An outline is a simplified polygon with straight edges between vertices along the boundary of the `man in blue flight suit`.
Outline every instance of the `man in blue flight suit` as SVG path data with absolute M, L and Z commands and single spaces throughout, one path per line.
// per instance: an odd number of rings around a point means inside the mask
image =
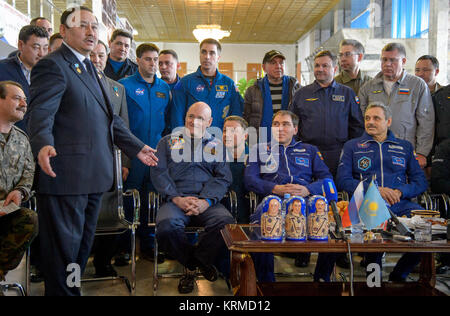
M 363 120 L 357 97 L 352 89 L 336 82 L 334 78 L 337 68 L 337 58 L 330 51 L 322 51 L 315 56 L 314 63 L 314 75 L 316 79 L 313 83 L 300 89 L 295 93 L 294 100 L 289 108 L 294 113 L 300 118 L 299 138 L 304 142 L 317 146 L 320 151 L 323 155 L 325 162 L 333 176 L 336 175 L 340 154 L 343 146 L 346 141 L 361 136 L 364 130 Z
M 425 175 L 418 162 L 411 143 L 407 141 L 396 138 L 389 128 L 392 123 L 392 113 L 390 108 L 381 103 L 373 102 L 367 108 L 364 115 L 366 132 L 359 138 L 350 141 L 345 144 L 338 170 L 337 179 L 337 188 L 352 194 L 360 181 L 364 181 L 364 190 L 366 191 L 374 175 L 378 184 L 380 193 L 391 209 L 398 216 L 410 216 L 410 211 L 423 208 L 410 200 L 424 192 L 428 185 Z M 420 255 L 413 253 L 408 253 L 401 258 L 388 278 L 392 281 L 403 281 L 420 261 Z M 382 254 L 367 254 L 365 259 L 368 264 L 375 262 L 381 266 Z M 332 266 L 329 272 L 331 274 Z
M 299 118 L 289 111 L 280 110 L 274 115 L 272 123 L 272 133 L 275 143 L 262 143 L 255 146 L 251 149 L 244 179 L 246 188 L 261 196 L 265 196 L 273 194 L 284 197 L 284 194 L 296 195 L 304 197 L 311 195 L 322 194 L 322 183 L 323 179 L 332 177 L 317 147 L 298 141 L 293 140 L 298 131 Z M 275 282 L 274 271 L 273 254 L 268 254 L 258 254 L 253 256 L 258 280 L 262 282 Z M 260 222 L 261 213 L 257 211 L 251 217 L 251 222 Z M 275 148 L 271 147 L 275 144 Z
M 227 224 L 235 223 L 234 219 L 228 210 L 219 202 L 227 192 L 232 180 L 231 172 L 226 161 L 222 143 L 205 130 L 212 124 L 211 109 L 206 103 L 199 102 L 192 104 L 187 113 L 185 126 L 161 139 L 157 148 L 158 167 L 151 169 L 151 176 L 153 184 L 166 201 L 158 211 L 156 220 L 157 238 L 160 248 L 178 261 L 189 270 L 180 280 L 178 287 L 179 293 L 189 293 L 193 291 L 195 280 L 195 271 L 197 266 L 205 278 L 210 281 L 215 281 L 218 277 L 216 269 L 213 265 L 226 248 L 220 230 Z M 204 233 L 200 235 L 199 241 L 196 247 L 188 241 L 184 228 L 189 225 L 205 227 Z
M 168 105 L 169 105 L 171 96 L 169 86 L 162 80 L 157 77 L 159 48 L 155 44 L 145 43 L 139 46 L 136 51 L 137 57 L 138 71 L 133 75 L 118 81 L 124 85 L 126 91 L 130 129 L 133 134 L 145 143 L 148 143 L 155 148 L 161 138 L 166 125 Z M 147 209 L 148 203 L 147 201 L 149 192 L 154 190 L 150 177 L 150 169 L 137 159 L 132 159 L 131 164 L 130 173 L 124 185 L 125 190 L 130 189 L 138 189 L 140 193 L 141 203 L 141 223 L 147 223 L 147 219 L 148 213 Z M 143 257 L 153 258 L 153 238 L 150 228 L 145 225 L 140 225 L 138 229 L 141 245 L 141 253 Z
M 187 110 L 193 103 L 201 101 L 206 103 L 211 107 L 213 120 L 211 125 L 222 129 L 225 118 L 230 115 L 235 115 L 242 116 L 243 110 L 243 100 L 238 92 L 235 84 L 232 79 L 220 73 L 217 69 L 221 51 L 221 46 L 219 42 L 213 39 L 205 39 L 200 45 L 200 65 L 197 71 L 182 78 L 173 91 L 173 107 L 171 110 L 171 127 L 174 128 L 184 126 L 184 120 Z

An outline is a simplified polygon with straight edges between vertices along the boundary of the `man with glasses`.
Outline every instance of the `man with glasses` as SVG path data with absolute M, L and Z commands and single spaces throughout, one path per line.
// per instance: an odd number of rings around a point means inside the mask
M 406 51 L 404 46 L 399 43 L 389 43 L 382 49 L 381 58 L 381 72 L 377 74 L 375 78 L 370 81 L 361 88 L 359 94 L 360 104 L 363 114 L 368 104 L 374 102 L 381 102 L 390 108 L 393 114 L 391 130 L 397 138 L 407 140 L 412 143 L 415 149 L 420 166 L 423 168 L 427 165 L 427 157 L 431 150 L 433 143 L 433 136 L 435 123 L 434 110 L 430 92 L 426 84 L 421 78 L 408 74 L 404 68 L 406 61 Z
M 351 88 L 354 90 L 355 94 L 358 94 L 361 87 L 367 82 L 372 79 L 371 77 L 362 73 L 360 69 L 360 65 L 364 57 L 365 51 L 363 45 L 359 41 L 355 40 L 348 39 L 344 39 L 339 46 L 339 52 L 338 57 L 341 70 L 340 74 L 335 77 L 335 81 Z

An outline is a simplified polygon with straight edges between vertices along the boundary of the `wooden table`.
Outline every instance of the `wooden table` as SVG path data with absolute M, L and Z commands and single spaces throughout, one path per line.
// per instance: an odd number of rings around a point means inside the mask
M 245 225 L 229 224 L 221 231 L 225 242 L 231 253 L 231 284 L 236 296 L 277 295 L 345 295 L 349 290 L 348 284 L 336 282 L 330 283 L 296 282 L 257 283 L 254 266 L 250 253 L 274 253 L 347 252 L 348 248 L 347 241 L 340 240 L 295 242 L 291 241 L 276 242 L 260 240 L 260 230 L 259 225 Z M 395 283 L 383 283 L 381 288 L 370 288 L 363 282 L 354 284 L 354 295 L 361 295 L 439 295 L 444 295 L 435 289 L 436 281 L 434 258 L 434 252 L 450 252 L 450 242 L 443 240 L 429 242 L 425 243 L 412 241 L 406 242 L 388 240 L 359 243 L 350 242 L 351 252 L 373 252 L 404 253 L 409 252 L 422 253 L 422 259 L 420 269 L 420 278 L 418 282 Z

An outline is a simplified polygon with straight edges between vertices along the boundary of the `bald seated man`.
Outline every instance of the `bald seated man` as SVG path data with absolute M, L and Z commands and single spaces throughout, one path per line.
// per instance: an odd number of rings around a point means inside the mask
M 165 202 L 158 211 L 156 220 L 157 232 L 157 240 L 162 251 L 168 253 L 187 268 L 187 272 L 180 280 L 178 289 L 181 294 L 191 293 L 194 288 L 196 268 L 199 268 L 204 277 L 213 283 L 217 278 L 217 270 L 214 264 L 227 249 L 219 231 L 227 224 L 235 223 L 234 219 L 228 210 L 219 202 L 227 192 L 232 180 L 231 172 L 226 162 L 222 142 L 210 134 L 207 129 L 212 124 L 211 109 L 206 103 L 196 102 L 188 109 L 185 119 L 185 126 L 177 129 L 160 140 L 157 149 L 158 166 L 151 168 L 151 176 L 152 182 L 157 190 L 163 197 Z M 185 233 L 185 226 L 196 226 L 205 227 L 204 233 L 200 236 L 198 244 L 194 246 L 189 242 Z

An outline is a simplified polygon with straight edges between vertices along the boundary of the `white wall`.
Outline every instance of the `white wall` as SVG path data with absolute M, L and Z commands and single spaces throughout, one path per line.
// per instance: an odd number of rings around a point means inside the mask
M 226 43 L 222 45 L 222 53 L 220 62 L 233 62 L 234 75 L 233 80 L 236 81 L 246 76 L 247 67 L 247 63 L 262 63 L 265 53 L 273 49 L 278 50 L 284 54 L 286 58 L 286 74 L 295 77 L 295 45 L 263 44 L 238 44 Z M 187 74 L 196 71 L 199 65 L 199 43 L 168 43 L 154 42 L 161 49 L 172 49 L 176 51 L 181 62 L 187 62 Z

